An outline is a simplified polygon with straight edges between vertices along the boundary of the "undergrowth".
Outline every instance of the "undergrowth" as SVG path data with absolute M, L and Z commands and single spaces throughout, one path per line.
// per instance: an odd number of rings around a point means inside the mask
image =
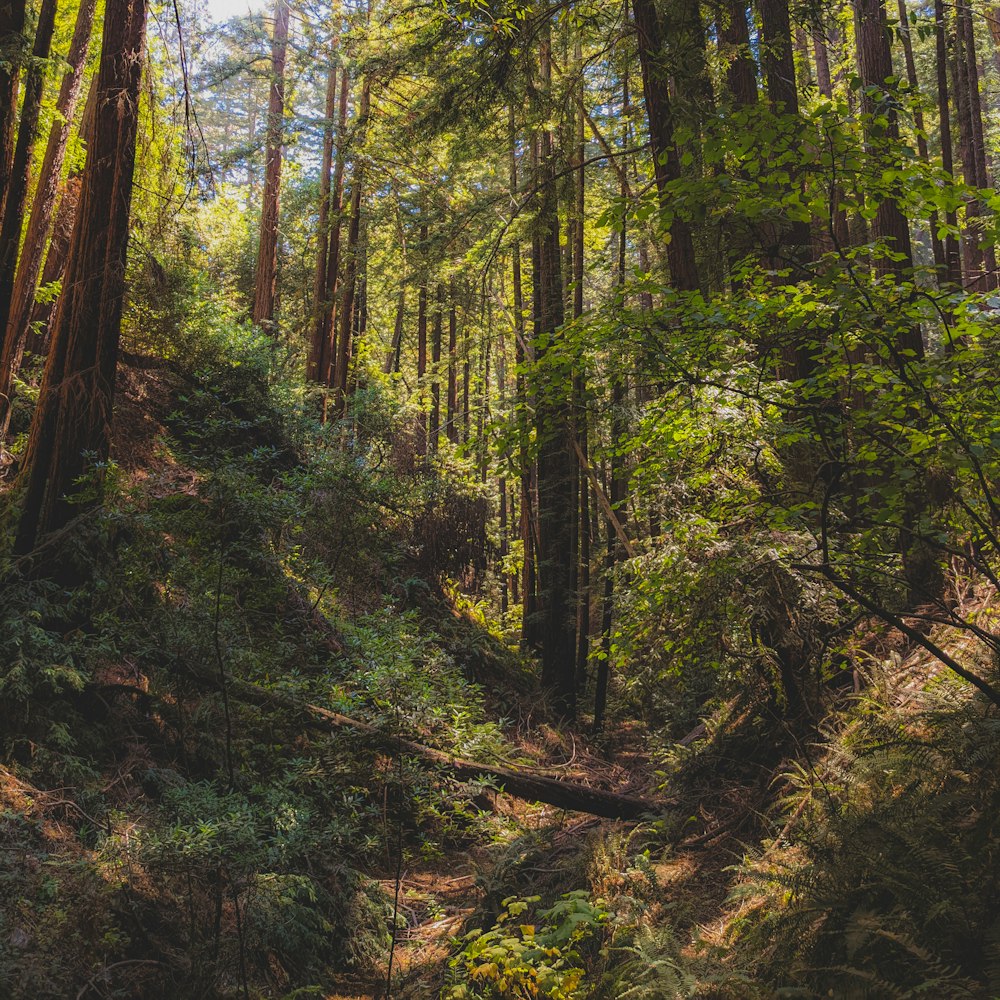
M 174 407 L 162 417 L 155 468 L 132 475 L 113 467 L 103 473 L 103 503 L 75 526 L 59 556 L 62 566 L 87 567 L 84 584 L 65 586 L 8 559 L 0 621 L 0 730 L 4 767 L 0 774 L 0 995 L 43 999 L 85 993 L 110 997 L 268 995 L 324 985 L 340 969 L 376 970 L 388 957 L 392 902 L 377 881 L 401 843 L 405 856 L 439 855 L 443 846 L 483 836 L 478 786 L 457 784 L 412 759 L 388 760 L 347 731 L 311 733 L 293 710 L 254 708 L 231 695 L 233 679 L 277 690 L 469 756 L 511 755 L 464 661 L 450 612 L 447 642 L 435 635 L 433 604 L 415 608 L 402 581 L 414 579 L 412 527 L 431 510 L 422 479 L 385 461 L 385 442 L 357 434 L 349 450 L 338 447 L 345 428 L 322 424 L 275 343 L 213 311 L 210 302 L 192 306 L 165 373 Z

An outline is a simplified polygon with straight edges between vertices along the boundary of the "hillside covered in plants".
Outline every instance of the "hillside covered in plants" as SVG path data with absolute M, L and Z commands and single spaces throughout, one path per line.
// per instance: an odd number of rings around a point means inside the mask
M 978 0 L 833 0 L 267 0 L 0 0 L 0 997 L 15 1000 L 375 1000 L 869 1000 L 1000 997 L 1000 194 L 1000 9 Z

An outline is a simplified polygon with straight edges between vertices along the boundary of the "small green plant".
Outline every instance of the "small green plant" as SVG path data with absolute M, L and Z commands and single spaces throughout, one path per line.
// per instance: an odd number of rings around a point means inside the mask
M 585 891 L 575 891 L 563 895 L 553 906 L 536 913 L 537 923 L 518 923 L 541 898 L 536 896 L 524 898 L 510 897 L 503 901 L 503 911 L 489 931 L 475 930 L 466 936 L 463 949 L 450 963 L 459 982 L 445 995 L 450 1000 L 466 1000 L 470 998 L 549 998 L 553 1000 L 573 1000 L 587 995 L 581 947 L 609 921 L 610 913 L 602 899 L 591 900 Z

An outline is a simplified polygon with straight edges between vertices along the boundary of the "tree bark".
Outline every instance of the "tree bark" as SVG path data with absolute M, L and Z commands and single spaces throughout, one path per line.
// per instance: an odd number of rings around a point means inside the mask
M 669 226 L 670 241 L 667 247 L 667 256 L 674 287 L 682 291 L 698 291 L 700 284 L 690 224 L 672 211 L 670 185 L 681 178 L 680 160 L 674 136 L 674 118 L 666 76 L 663 31 L 654 0 L 632 0 L 633 15 L 638 36 L 638 44 L 656 185 L 662 210 L 673 216 Z
M 428 356 L 427 325 L 428 300 L 427 246 L 429 233 L 427 224 L 423 223 L 420 230 L 421 259 L 420 264 L 420 283 L 418 291 L 417 340 L 417 380 L 419 389 L 420 415 L 420 427 L 418 437 L 418 454 L 423 457 L 427 452 L 427 416 L 425 410 L 426 391 L 425 386 Z
M 334 128 L 337 106 L 337 92 L 338 68 L 335 62 L 329 67 L 325 99 L 325 114 L 322 151 L 320 165 L 320 189 L 317 231 L 317 252 L 314 282 L 312 331 L 310 341 L 310 352 L 307 360 L 306 379 L 310 382 L 321 381 L 320 371 L 329 335 L 332 305 L 328 283 L 330 242 Z
M 860 75 L 865 87 L 884 91 L 886 79 L 893 76 L 893 71 L 886 16 L 882 0 L 853 0 Z M 878 273 L 893 273 L 902 278 L 912 267 L 912 249 L 908 223 L 895 197 L 891 195 L 878 204 L 871 231 L 875 238 L 884 240 L 904 258 L 899 261 L 880 259 L 875 263 Z M 880 108 L 869 93 L 864 93 L 862 107 L 866 117 L 866 132 L 870 155 L 884 155 L 883 146 L 892 147 L 899 139 L 898 117 L 890 102 Z M 918 329 L 910 332 L 904 347 L 912 348 L 922 355 L 922 346 Z M 876 114 L 885 118 L 884 126 L 875 121 Z
M 971 10 L 966 2 L 956 5 L 956 27 L 954 61 L 956 83 L 955 87 L 962 161 L 964 180 L 972 187 L 981 189 L 988 186 L 977 58 Z M 967 287 L 974 291 L 985 292 L 996 287 L 996 253 L 991 246 L 982 246 L 983 234 L 980 222 L 983 215 L 983 206 L 980 198 L 974 196 L 965 201 L 966 227 L 963 242 Z
M 272 75 L 269 102 L 265 162 L 265 176 L 253 313 L 254 322 L 266 328 L 273 328 L 274 321 L 277 275 L 278 228 L 279 223 L 285 86 L 285 70 L 290 12 L 287 0 L 275 0 L 272 46 Z
M 573 479 L 576 463 L 574 453 L 571 404 L 572 372 L 556 341 L 564 321 L 555 154 L 552 132 L 544 127 L 538 137 L 538 193 L 536 217 L 537 259 L 534 281 L 538 291 L 538 318 L 534 348 L 535 400 L 535 421 L 538 452 L 537 480 L 538 500 L 538 593 L 540 608 L 540 646 L 542 681 L 552 692 L 554 712 L 563 719 L 573 719 L 576 711 L 575 612 L 570 583 L 574 561 L 572 538 L 576 509 L 573 497 Z M 551 83 L 550 41 L 546 31 L 540 39 L 540 77 L 547 97 Z
M 429 450 L 432 454 L 438 451 L 440 434 L 441 414 L 441 389 L 440 366 L 442 351 L 443 329 L 443 317 L 445 296 L 443 284 L 439 282 L 436 291 L 436 304 L 433 318 L 431 368 L 431 405 L 429 439 Z
M 23 60 L 26 41 L 24 37 L 26 6 L 24 0 L 0 0 L 0 220 L 4 213 L 7 193 L 11 183 L 11 172 L 15 140 L 21 64 Z
M 63 78 L 56 104 L 56 118 L 52 125 L 38 178 L 28 226 L 24 239 L 12 295 L 10 316 L 0 354 L 0 436 L 6 436 L 9 421 L 13 379 L 19 371 L 28 334 L 46 246 L 53 231 L 53 223 L 66 149 L 73 124 L 94 22 L 96 0 L 83 0 L 79 8 L 67 59 L 68 68 Z
M 50 352 L 32 425 L 25 462 L 19 481 L 23 491 L 23 506 L 15 543 L 17 554 L 30 552 L 39 537 L 64 525 L 79 508 L 67 500 L 80 492 L 78 481 L 108 455 L 125 272 L 146 22 L 146 0 L 107 0 L 101 60 L 98 76 L 95 128 L 84 174 L 78 220 L 74 230 L 65 289 L 59 303 Z
M 590 649 L 591 553 L 589 494 L 588 483 L 577 468 L 579 506 L 578 529 L 577 615 L 576 677 L 578 689 L 582 689 L 586 683 Z M 577 321 L 583 316 L 584 308 L 586 189 L 585 158 L 585 118 L 582 102 L 575 116 L 575 161 L 573 213 L 574 217 L 573 272 L 573 317 Z M 589 436 L 586 377 L 581 371 L 575 377 L 574 393 L 576 402 L 575 435 L 586 461 L 589 451 Z M 580 42 L 576 44 L 575 59 L 581 75 L 581 89 L 583 85 L 582 67 L 583 63 Z
M 42 0 L 28 71 L 25 76 L 23 100 L 9 182 L 4 201 L 4 211 L 0 232 L 0 335 L 4 336 L 0 350 L 0 370 L 9 366 L 13 359 L 14 345 L 10 343 L 7 334 L 11 314 L 19 251 L 29 188 L 32 157 L 37 134 L 45 80 L 45 66 L 48 59 L 55 25 L 56 0 Z M 0 378 L 0 391 L 4 391 L 3 384 L 4 380 Z
M 906 4 L 906 0 L 898 0 L 899 32 L 902 42 L 908 84 L 912 90 L 919 91 L 919 85 Z M 937 213 L 932 211 L 928 221 L 935 267 L 938 274 L 943 272 L 945 261 L 945 251 L 943 242 L 938 235 L 939 222 Z M 913 118 L 916 131 L 918 154 L 924 163 L 929 163 L 929 151 L 926 137 L 924 133 L 924 120 L 922 108 L 919 104 L 914 109 Z
M 954 173 L 951 118 L 948 82 L 948 51 L 944 5 L 944 0 L 935 0 L 935 31 L 937 74 L 937 96 L 942 167 L 949 175 Z M 962 281 L 960 249 L 955 233 L 957 226 L 957 212 L 949 209 L 944 217 L 949 231 L 945 237 L 944 246 L 945 259 L 942 279 L 956 286 L 960 286 Z
M 344 197 L 347 116 L 349 92 L 349 72 L 345 67 L 341 72 L 336 140 L 337 148 L 331 197 L 331 223 L 332 227 L 327 258 L 327 270 L 325 285 L 329 309 L 325 317 L 326 327 L 322 337 L 317 372 L 317 382 L 328 386 L 333 384 L 336 354 L 338 303 L 340 292 L 340 266 Z
M 458 415 L 458 393 L 457 384 L 458 374 L 457 370 L 458 360 L 457 313 L 454 279 L 450 282 L 449 297 L 449 332 L 447 386 L 447 406 L 446 431 L 448 439 L 453 443 L 457 444 L 459 440 Z
M 754 106 L 758 100 L 757 77 L 757 66 L 752 54 L 745 4 L 741 0 L 727 0 L 723 7 L 719 34 L 720 40 L 723 44 L 723 56 L 726 61 L 726 85 L 734 104 L 738 107 Z
M 350 363 L 352 357 L 355 316 L 362 251 L 361 236 L 363 193 L 366 178 L 363 158 L 356 152 L 352 184 L 351 211 L 345 260 L 339 336 L 337 345 L 333 385 L 336 411 L 341 417 L 346 416 L 349 401 L 348 397 Z M 370 80 L 366 77 L 363 82 L 357 125 L 359 141 L 363 145 L 370 105 Z

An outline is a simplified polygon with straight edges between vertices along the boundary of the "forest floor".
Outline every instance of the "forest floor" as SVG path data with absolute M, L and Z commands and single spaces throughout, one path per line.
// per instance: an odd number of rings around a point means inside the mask
M 524 892 L 553 894 L 579 887 L 582 876 L 590 880 L 596 890 L 618 891 L 622 887 L 605 883 L 618 877 L 595 853 L 595 848 L 615 836 L 626 844 L 638 825 L 592 817 L 515 799 L 501 793 L 493 796 L 489 808 L 502 832 L 493 843 L 458 847 L 435 859 L 407 858 L 399 873 L 398 929 L 392 959 L 391 990 L 388 967 L 366 976 L 344 975 L 327 1000 L 366 1000 L 390 996 L 402 1000 L 429 1000 L 440 995 L 457 942 L 477 924 L 475 917 L 495 910 L 497 897 L 520 886 Z M 735 878 L 733 869 L 744 857 L 748 845 L 739 839 L 739 831 L 753 825 L 754 806 L 763 808 L 760 784 L 736 779 L 701 790 L 688 824 L 696 832 L 679 838 L 676 846 L 653 863 L 651 872 L 664 895 L 663 904 L 679 919 L 679 928 L 703 936 L 717 932 L 725 922 L 726 902 Z M 511 731 L 512 747 L 545 768 L 563 766 L 568 780 L 624 791 L 644 791 L 656 782 L 642 726 L 624 723 L 599 741 L 559 734 L 545 725 L 534 739 Z M 398 881 L 390 875 L 379 880 L 388 898 L 395 898 Z

